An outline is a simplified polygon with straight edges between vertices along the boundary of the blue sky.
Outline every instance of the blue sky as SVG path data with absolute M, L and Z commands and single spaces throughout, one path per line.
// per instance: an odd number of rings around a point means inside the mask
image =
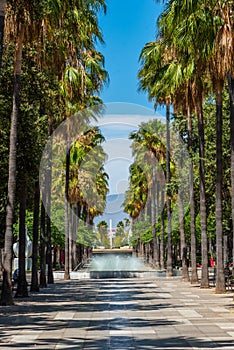
M 164 109 L 158 107 L 157 114 L 153 109 L 153 103 L 148 101 L 147 95 L 142 92 L 138 92 L 138 84 L 137 75 L 140 67 L 139 56 L 142 49 L 147 42 L 154 41 L 156 37 L 156 22 L 158 17 L 162 10 L 162 5 L 153 0 L 106 0 L 107 8 L 107 14 L 100 17 L 100 26 L 102 30 L 105 42 L 99 49 L 104 54 L 105 60 L 105 65 L 110 77 L 110 82 L 101 93 L 101 97 L 106 105 L 106 112 L 102 119 L 98 121 L 99 126 L 107 141 L 104 145 L 104 149 L 108 155 L 108 160 L 104 166 L 109 175 L 110 196 L 104 216 L 96 218 L 96 223 L 103 219 L 109 223 L 110 217 L 113 221 L 113 228 L 118 222 L 128 215 L 123 213 L 121 206 L 124 196 L 124 191 L 128 188 L 129 171 L 129 167 L 133 160 L 131 153 L 130 143 L 128 136 L 130 132 L 137 129 L 139 124 L 143 121 L 156 118 L 160 118 L 160 114 L 165 115 Z M 111 200 L 115 197 L 115 201 Z
M 153 0 L 106 0 L 107 8 L 107 14 L 100 17 L 100 26 L 102 30 L 105 42 L 105 45 L 101 46 L 100 50 L 105 55 L 105 66 L 110 76 L 110 82 L 109 86 L 105 87 L 101 95 L 105 103 L 110 102 L 123 102 L 134 103 L 153 108 L 153 103 L 148 101 L 146 94 L 137 92 L 138 85 L 137 74 L 140 66 L 138 61 L 141 50 L 147 42 L 155 40 L 156 32 L 156 21 L 158 16 L 162 10 L 162 5 Z

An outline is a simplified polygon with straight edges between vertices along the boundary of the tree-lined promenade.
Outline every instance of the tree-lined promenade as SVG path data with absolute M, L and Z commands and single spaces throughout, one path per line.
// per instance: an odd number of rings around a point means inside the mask
M 98 195 L 104 199 L 108 190 L 107 177 L 101 164 L 106 159 L 101 146 L 103 139 L 98 128 L 88 128 L 92 113 L 83 114 L 80 120 L 80 130 L 87 130 L 84 134 L 77 135 L 77 140 L 67 152 L 67 156 L 63 163 L 64 177 L 59 180 L 64 183 L 65 206 L 56 212 L 62 226 L 65 222 L 65 236 L 50 221 L 50 209 L 51 198 L 54 194 L 51 182 L 51 167 L 49 163 L 46 178 L 47 188 L 41 205 L 38 186 L 40 161 L 47 139 L 60 123 L 75 113 L 88 108 L 102 109 L 102 103 L 99 94 L 104 83 L 108 81 L 108 75 L 104 67 L 104 57 L 96 48 L 98 42 L 103 42 L 102 34 L 98 23 L 98 13 L 107 11 L 104 0 L 76 1 L 21 1 L 1 2 L 1 60 L 1 133 L 1 238 L 1 243 L 4 247 L 3 262 L 3 280 L 1 298 L 1 305 L 13 304 L 12 287 L 12 247 L 15 235 L 19 234 L 19 274 L 16 296 L 28 296 L 25 272 L 25 227 L 27 223 L 33 242 L 33 264 L 31 290 L 35 291 L 49 283 L 53 283 L 52 262 L 52 244 L 54 251 L 59 247 L 65 248 L 65 265 L 66 277 L 77 262 L 77 251 L 69 218 L 72 212 L 76 212 L 82 220 L 83 240 L 78 242 L 82 246 L 88 246 L 92 236 L 91 226 L 94 216 L 100 214 L 98 210 L 87 202 L 82 193 L 79 182 L 90 184 L 88 167 L 79 173 L 79 167 L 84 157 L 91 149 L 96 147 L 99 153 L 96 159 L 97 166 L 96 183 L 92 183 L 93 196 Z M 38 261 L 40 262 L 40 280 L 38 280 Z M 48 276 L 46 276 L 46 263 L 48 267 Z M 96 165 L 90 164 L 90 168 Z
M 155 182 L 160 184 L 160 180 L 154 177 L 154 167 L 148 165 L 147 171 L 151 173 L 152 183 L 147 182 L 137 165 L 131 167 L 131 183 L 126 202 L 126 210 L 135 221 L 135 245 L 153 243 L 153 258 L 155 266 L 165 267 L 164 247 L 166 243 L 167 253 L 166 261 L 168 276 L 171 275 L 173 258 L 179 255 L 183 265 L 183 278 L 187 280 L 186 265 L 189 244 L 192 269 L 191 282 L 197 282 L 196 263 L 197 253 L 200 252 L 202 269 L 201 287 L 209 287 L 208 262 L 208 242 L 210 256 L 216 260 L 216 292 L 221 293 L 225 291 L 224 265 L 226 260 L 234 255 L 233 243 L 234 199 L 234 135 L 233 130 L 234 111 L 233 107 L 234 97 L 234 40 L 233 3 L 229 1 L 166 1 L 165 8 L 157 22 L 158 34 L 155 42 L 146 43 L 140 55 L 141 66 L 139 74 L 140 89 L 144 90 L 155 104 L 167 104 L 167 134 L 166 138 L 167 152 L 162 149 L 162 144 L 158 139 L 159 125 L 154 126 L 155 138 L 150 137 L 151 125 L 142 125 L 137 133 L 133 134 L 135 159 L 140 157 L 140 147 L 146 147 L 159 162 L 166 162 L 166 193 L 165 195 L 159 185 L 158 192 L 154 190 Z M 186 144 L 192 161 L 190 168 L 190 205 L 184 208 L 171 171 L 170 140 L 168 131 L 172 116 L 174 126 Z M 157 232 L 155 232 L 155 209 L 166 194 L 166 205 L 157 217 Z M 171 212 L 178 200 L 178 220 L 172 232 Z M 147 214 L 151 217 L 151 227 L 146 228 L 146 223 L 142 224 Z M 172 257 L 171 243 L 177 250 Z M 171 115 L 169 106 L 174 109 Z M 152 230 L 153 238 L 148 237 Z M 147 199 L 147 189 L 150 194 Z
M 0 154 L 1 160 L 0 189 L 0 235 L 3 252 L 3 278 L 1 298 L 1 305 L 13 305 L 12 282 L 12 245 L 19 235 L 19 274 L 16 296 L 23 297 L 28 295 L 25 270 L 25 226 L 33 242 L 33 260 L 31 290 L 37 291 L 53 281 L 52 251 L 64 251 L 65 278 L 69 279 L 70 271 L 80 263 L 78 256 L 87 255 L 97 240 L 92 227 L 94 218 L 103 212 L 108 189 L 108 177 L 104 168 L 106 156 L 102 146 L 104 138 L 99 129 L 90 126 L 91 119 L 102 113 L 103 103 L 100 97 L 101 88 L 108 80 L 108 74 L 104 66 L 104 58 L 97 48 L 97 43 L 104 43 L 98 20 L 99 14 L 106 11 L 105 0 L 73 0 L 18 1 L 8 0 L 0 3 L 0 107 L 1 111 L 0 128 L 1 137 Z M 191 265 L 191 283 L 197 283 L 197 263 L 202 265 L 201 288 L 209 288 L 208 258 L 215 260 L 216 268 L 216 293 L 222 293 L 226 291 L 224 270 L 225 262 L 234 256 L 234 114 L 234 41 L 233 6 L 232 1 L 193 1 L 167 1 L 157 24 L 157 36 L 155 41 L 145 45 L 140 55 L 139 88 L 146 92 L 155 105 L 162 104 L 166 106 L 166 124 L 156 121 L 141 124 L 130 136 L 135 163 L 130 166 L 130 183 L 124 202 L 124 208 L 132 219 L 132 245 L 157 269 L 167 269 L 167 275 L 172 276 L 173 267 L 179 263 L 182 267 L 184 281 L 189 279 L 188 261 Z M 49 159 L 45 174 L 46 190 L 40 193 L 39 182 L 40 161 L 46 142 L 60 124 L 78 114 L 80 133 L 71 146 L 67 135 L 66 154 L 58 179 L 63 189 L 64 203 L 55 209 L 51 204 L 56 197 L 56 187 L 52 181 L 52 167 Z M 184 166 L 185 158 L 182 153 L 184 146 L 191 162 L 186 164 L 188 186 L 183 186 Z M 105 223 L 99 227 L 99 236 L 105 236 Z M 183 145 L 182 149 L 175 141 L 175 135 L 179 135 Z M 50 220 L 56 215 L 57 225 Z M 52 151 L 56 150 L 57 145 L 52 145 Z M 119 237 L 123 233 L 119 226 Z M 58 226 L 63 227 L 62 234 Z

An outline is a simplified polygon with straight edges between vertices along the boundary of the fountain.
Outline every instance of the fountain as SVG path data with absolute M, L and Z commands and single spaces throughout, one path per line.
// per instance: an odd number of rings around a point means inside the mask
M 73 271 L 69 274 L 71 279 L 86 279 L 125 278 L 147 278 L 166 277 L 166 271 L 153 270 L 152 268 L 144 264 L 143 260 L 132 255 L 132 249 L 94 249 L 93 252 L 92 257 L 87 265 L 83 270 Z M 174 275 L 178 275 L 180 271 L 174 271 Z
M 83 269 L 75 271 L 70 272 L 70 279 L 94 279 L 127 278 L 151 278 L 166 277 L 166 270 L 154 270 L 152 267 L 145 265 L 142 259 L 132 255 L 132 249 L 94 249 L 92 256 L 87 265 Z M 54 278 L 59 279 L 64 278 L 64 272 L 54 271 Z M 182 271 L 178 270 L 174 270 L 173 273 L 176 276 L 180 276 Z
M 141 259 L 134 256 L 132 256 L 132 252 L 122 250 L 116 250 L 115 252 L 111 251 L 104 251 L 96 253 L 96 255 L 94 251 L 93 257 L 91 261 L 89 269 L 91 278 L 120 278 L 133 277 L 137 277 L 136 274 L 141 271 L 142 272 L 148 270 Z
M 90 270 L 91 271 L 145 271 L 145 267 L 142 261 L 138 258 L 134 257 L 130 255 L 118 254 L 107 254 L 105 255 L 95 255 L 91 261 Z

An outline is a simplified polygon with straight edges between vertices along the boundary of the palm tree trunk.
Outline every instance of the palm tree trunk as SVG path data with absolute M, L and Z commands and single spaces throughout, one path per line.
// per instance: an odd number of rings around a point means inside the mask
M 153 203 L 155 199 L 152 196 L 151 203 L 151 211 L 152 209 L 151 218 L 152 235 L 153 237 L 153 264 L 156 269 L 156 264 L 157 246 L 156 230 L 155 213 L 155 204 Z
M 7 1 L 5 0 L 1 0 L 0 3 L 0 68 L 2 65 L 2 58 L 3 52 L 4 34 L 4 27 L 5 19 L 6 5 Z
M 70 237 L 69 230 L 69 205 L 68 201 L 69 193 L 69 178 L 70 158 L 70 147 L 69 142 L 67 139 L 66 159 L 66 166 L 65 185 L 65 197 L 64 195 L 65 201 L 65 268 L 64 279 L 66 280 L 70 279 L 70 244 L 69 235 Z
M 15 297 L 28 297 L 27 283 L 26 279 L 25 264 L 25 257 L 26 235 L 25 219 L 26 215 L 26 207 L 27 189 L 26 184 L 23 184 L 21 191 L 20 200 L 19 221 L 20 219 L 19 228 L 19 273 L 18 278 L 17 289 Z
M 188 269 L 187 260 L 187 248 L 185 236 L 184 216 L 184 211 L 182 197 L 180 191 L 179 192 L 178 196 L 179 208 L 179 212 L 180 232 L 180 239 L 181 253 L 180 253 L 182 261 L 182 281 L 189 281 Z
M 171 212 L 171 200 L 170 195 L 171 197 L 170 190 L 171 177 L 170 168 L 170 106 L 167 102 L 166 109 L 166 116 L 167 134 L 166 141 L 167 145 L 166 158 L 166 173 L 167 193 L 167 207 L 168 227 L 167 250 L 167 277 L 171 277 L 173 276 L 172 263 L 172 233 Z
M 12 264 L 13 226 L 14 209 L 15 199 L 16 177 L 16 173 L 17 133 L 17 127 L 19 108 L 20 84 L 21 71 L 22 63 L 22 56 L 24 33 L 24 27 L 20 22 L 19 27 L 19 31 L 17 36 L 17 40 L 15 52 L 14 73 L 13 103 L 11 118 L 10 143 L 9 158 L 8 187 L 8 194 L 6 212 L 6 220 L 5 243 L 4 248 L 3 271 L 3 281 L 1 299 L 1 305 L 12 305 L 13 303 L 11 278 L 12 274 Z
M 226 291 L 224 271 L 223 254 L 223 240 L 222 217 L 222 87 L 218 85 L 216 93 L 216 293 L 223 293 Z
M 233 262 L 234 264 L 234 76 L 233 78 L 230 72 L 228 74 L 228 86 L 229 90 L 230 110 L 230 129 L 231 149 L 231 190 L 232 210 L 232 221 L 233 241 L 233 249 L 232 247 Z M 234 269 L 232 269 L 232 273 L 234 274 Z
M 46 274 L 46 250 L 45 252 L 46 246 L 46 240 L 45 233 L 46 235 L 45 222 L 45 209 L 43 201 L 41 201 L 41 216 L 40 235 L 40 287 L 45 288 L 47 287 Z
M 73 214 L 74 216 L 73 211 L 72 205 L 70 202 L 69 205 L 69 272 L 71 272 L 73 268 Z
M 188 101 L 187 114 L 188 139 L 188 147 L 191 160 L 189 167 L 189 177 L 190 199 L 190 225 L 191 257 L 191 276 L 190 280 L 192 284 L 194 284 L 198 282 L 197 268 L 196 263 L 196 234 L 195 215 L 195 211 L 194 190 L 194 170 L 192 160 L 192 119 L 190 105 L 190 101 Z M 190 100 L 190 98 L 191 94 L 190 89 L 189 87 L 188 94 Z
M 50 144 L 48 148 L 49 151 L 48 156 L 48 167 L 46 173 L 46 214 L 46 230 L 47 242 L 46 257 L 48 269 L 47 274 L 47 278 L 48 284 L 53 284 L 54 282 L 53 274 L 52 257 L 52 253 L 51 232 L 51 221 L 50 217 L 51 213 L 51 193 L 52 171 L 52 123 L 52 119 L 48 117 L 48 135 L 50 138 Z
M 160 184 L 159 181 L 156 181 L 156 198 L 155 205 L 156 223 L 157 225 L 159 214 L 159 191 L 160 193 L 159 184 Z M 160 240 L 158 236 L 156 234 L 156 260 L 156 268 L 159 269 L 160 269 Z
M 77 265 L 77 255 L 76 240 L 76 236 L 78 225 L 78 204 L 74 204 L 76 205 L 73 205 L 73 209 L 72 214 L 73 212 L 72 219 L 72 271 Z
M 208 262 L 208 250 L 207 229 L 207 225 L 206 204 L 205 181 L 205 152 L 204 129 L 203 115 L 202 104 L 202 99 L 200 98 L 197 104 L 198 125 L 199 147 L 199 152 L 200 164 L 199 168 L 200 182 L 200 211 L 201 233 L 201 240 L 202 262 L 201 287 L 202 288 L 209 288 Z
M 183 184 L 183 177 L 182 173 L 183 165 L 183 155 L 182 153 L 178 155 L 178 175 L 179 179 L 178 198 L 179 217 L 180 233 L 180 255 L 182 262 L 182 281 L 189 281 L 188 267 L 187 260 L 187 247 L 185 233 L 184 212 L 184 206 L 183 199 L 185 190 Z
M 152 228 L 153 244 L 153 264 L 156 269 L 159 269 L 159 261 L 158 244 L 156 232 L 156 200 L 158 199 L 154 198 L 157 196 L 156 182 L 156 178 L 155 167 L 153 167 L 152 176 L 152 182 L 151 201 L 151 224 Z
M 160 264 L 161 270 L 164 270 L 165 266 L 164 261 L 164 242 L 165 226 L 164 209 L 164 204 L 165 206 L 164 199 L 165 201 L 164 194 L 164 189 L 162 189 L 161 196 L 161 232 L 160 249 Z
M 39 292 L 38 270 L 38 252 L 39 224 L 39 214 L 40 198 L 40 194 L 39 181 L 36 181 L 35 185 L 34 200 L 34 205 L 33 226 L 33 243 L 32 264 L 32 269 L 31 284 L 30 291 L 33 292 Z
M 51 179 L 52 173 L 51 162 L 50 164 L 47 171 L 47 177 L 46 184 L 47 188 L 46 195 L 46 211 L 45 220 L 46 226 L 45 224 L 46 230 L 46 235 L 47 239 L 46 244 L 46 254 L 47 274 L 47 278 L 48 284 L 53 284 L 54 282 L 53 274 L 52 259 L 52 253 L 51 232 L 51 221 L 50 217 L 51 197 Z
M 49 213 L 47 211 L 45 220 L 46 222 L 46 235 L 47 239 L 46 246 L 46 255 L 47 273 L 47 278 L 48 284 L 53 284 L 54 282 L 53 274 L 52 257 L 52 252 L 51 233 L 51 221 Z M 47 204 L 48 206 L 48 203 Z M 50 204 L 49 205 L 50 207 Z

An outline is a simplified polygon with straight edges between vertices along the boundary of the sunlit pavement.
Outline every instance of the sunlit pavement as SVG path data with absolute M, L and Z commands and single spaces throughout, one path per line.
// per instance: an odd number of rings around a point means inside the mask
M 233 292 L 229 291 L 224 295 L 216 295 L 213 288 L 206 290 L 182 282 L 177 278 L 170 279 L 163 278 L 154 280 L 132 279 L 70 281 L 59 281 L 26 300 L 17 300 L 15 306 L 1 308 L 0 321 L 0 349 L 85 349 L 117 349 L 121 350 L 134 349 L 168 349 L 234 349 L 234 311 Z

